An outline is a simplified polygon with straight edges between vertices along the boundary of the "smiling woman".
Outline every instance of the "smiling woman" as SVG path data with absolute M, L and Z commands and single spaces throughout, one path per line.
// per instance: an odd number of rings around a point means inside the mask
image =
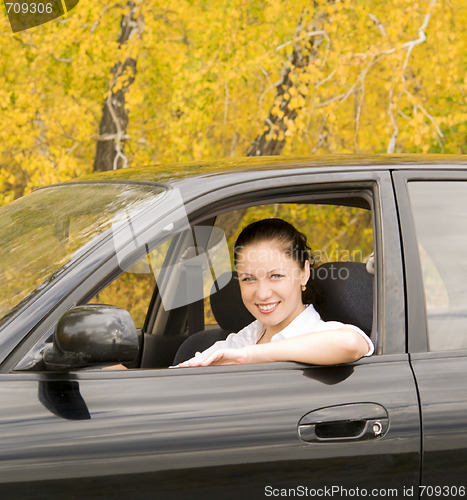
M 272 337 L 281 331 L 303 311 L 302 292 L 306 290 L 306 285 L 310 276 L 310 251 L 305 237 L 291 225 L 283 220 L 274 218 L 261 221 L 251 224 L 244 229 L 237 240 L 235 248 L 235 262 L 241 285 L 242 300 L 247 308 L 264 326 L 262 335 L 257 343 L 265 343 L 271 341 Z
M 293 361 L 316 364 L 333 364 L 355 361 L 364 356 L 370 356 L 374 350 L 372 342 L 359 327 L 334 321 L 324 322 L 311 304 L 304 304 L 302 296 L 310 276 L 310 251 L 305 236 L 288 223 L 280 219 L 272 218 L 255 222 L 246 227 L 240 234 L 235 245 L 235 259 L 243 304 L 257 320 L 238 332 L 229 335 L 226 340 L 219 341 L 205 351 L 178 365 L 182 367 L 256 363 L 278 361 Z

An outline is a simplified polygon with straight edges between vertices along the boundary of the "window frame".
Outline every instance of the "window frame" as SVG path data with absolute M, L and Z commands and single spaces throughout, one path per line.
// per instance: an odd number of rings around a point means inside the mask
M 399 293 L 403 286 L 401 258 L 401 252 L 394 252 L 394 246 L 400 244 L 393 189 L 389 171 L 369 171 L 363 172 L 315 173 L 311 175 L 287 175 L 281 181 L 276 178 L 250 182 L 241 190 L 238 185 L 230 186 L 216 190 L 214 200 L 211 192 L 186 205 L 191 225 L 202 224 L 206 220 L 229 211 L 270 203 L 311 203 L 330 198 L 361 197 L 366 196 L 372 213 L 374 246 L 376 258 L 375 280 L 374 323 L 372 331 L 372 339 L 376 346 L 376 354 L 398 354 L 406 352 L 405 328 L 400 315 L 404 310 L 403 294 Z M 150 311 L 153 323 L 161 324 L 154 311 Z M 396 285 L 387 291 L 387 282 Z M 383 254 L 387 262 L 383 267 Z M 205 203 L 207 198 L 211 198 L 209 204 Z

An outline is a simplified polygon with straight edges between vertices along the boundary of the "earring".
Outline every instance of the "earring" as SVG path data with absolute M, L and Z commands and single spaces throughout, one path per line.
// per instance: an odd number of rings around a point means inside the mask
M 302 291 L 305 291 L 306 289 L 306 285 L 302 285 Z

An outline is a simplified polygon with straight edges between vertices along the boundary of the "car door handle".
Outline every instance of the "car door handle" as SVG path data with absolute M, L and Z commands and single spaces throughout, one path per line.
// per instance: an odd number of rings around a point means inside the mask
M 301 418 L 298 425 L 298 433 L 300 438 L 306 442 L 317 443 L 335 442 L 358 441 L 380 438 L 386 433 L 389 427 L 389 419 L 386 409 L 381 405 L 374 403 L 352 403 L 354 404 L 337 405 L 318 409 L 308 413 Z

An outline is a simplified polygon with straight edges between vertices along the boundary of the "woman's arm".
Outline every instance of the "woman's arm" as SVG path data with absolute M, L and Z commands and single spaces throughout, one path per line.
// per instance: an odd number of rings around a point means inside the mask
M 305 334 L 274 342 L 253 345 L 236 349 L 219 349 L 204 358 L 193 358 L 177 366 L 181 367 L 242 364 L 282 361 L 292 361 L 322 365 L 336 364 L 356 361 L 369 352 L 369 345 L 362 336 L 353 329 L 344 327 L 334 330 L 329 330 Z

